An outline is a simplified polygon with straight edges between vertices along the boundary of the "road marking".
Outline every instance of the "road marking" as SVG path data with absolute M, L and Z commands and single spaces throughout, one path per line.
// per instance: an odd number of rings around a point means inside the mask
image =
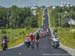
M 21 55 L 23 53 L 20 52 L 17 54 Z
M 44 53 L 41 55 L 45 56 L 49 56 L 58 55 L 56 56 L 60 55 L 61 56 L 62 55 L 67 56 L 71 54 L 62 54 L 56 53 L 58 54 L 52 54 Z M 73 54 L 74 56 L 75 56 L 75 54 Z

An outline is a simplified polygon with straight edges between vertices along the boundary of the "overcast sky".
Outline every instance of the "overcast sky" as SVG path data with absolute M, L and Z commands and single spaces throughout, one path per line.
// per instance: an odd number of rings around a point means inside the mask
M 0 6 L 8 7 L 14 5 L 21 6 L 19 7 L 29 6 L 33 6 L 37 5 L 40 6 L 44 5 L 48 6 L 52 5 L 56 6 L 54 5 L 60 5 L 63 1 L 65 3 L 69 3 L 73 5 L 75 5 L 75 0 L 0 0 Z

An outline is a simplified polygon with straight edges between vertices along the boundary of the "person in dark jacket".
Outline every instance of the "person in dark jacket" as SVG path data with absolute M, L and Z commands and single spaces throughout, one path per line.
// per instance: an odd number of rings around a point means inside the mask
M 35 37 L 36 41 L 36 47 L 39 47 L 39 39 L 40 37 L 39 32 L 36 32 L 36 39 Z
M 8 47 L 8 39 L 6 35 L 4 37 L 3 35 L 2 42 L 2 46 L 4 52 Z
M 39 40 L 40 37 L 38 31 L 36 34 L 36 40 Z

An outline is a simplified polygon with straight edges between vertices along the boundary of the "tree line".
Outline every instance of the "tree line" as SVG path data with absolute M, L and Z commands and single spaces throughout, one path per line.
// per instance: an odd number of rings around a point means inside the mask
M 38 21 L 37 17 L 33 15 L 32 10 L 32 9 L 28 7 L 20 8 L 16 6 L 13 6 L 8 8 L 2 7 L 0 7 L 0 28 L 18 28 L 31 27 L 38 27 L 38 22 L 36 21 Z

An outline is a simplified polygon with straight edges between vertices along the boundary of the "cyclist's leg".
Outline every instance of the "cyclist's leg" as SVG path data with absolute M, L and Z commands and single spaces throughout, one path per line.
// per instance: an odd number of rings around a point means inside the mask
M 30 47 L 30 42 L 29 40 L 28 47 Z
M 31 41 L 31 47 L 33 50 L 34 46 L 34 41 Z
M 27 46 L 27 42 L 25 42 L 26 48 Z
M 39 40 L 37 40 L 36 43 L 36 47 L 39 47 Z
M 4 43 L 3 45 L 3 51 L 7 50 L 6 49 L 6 45 Z

